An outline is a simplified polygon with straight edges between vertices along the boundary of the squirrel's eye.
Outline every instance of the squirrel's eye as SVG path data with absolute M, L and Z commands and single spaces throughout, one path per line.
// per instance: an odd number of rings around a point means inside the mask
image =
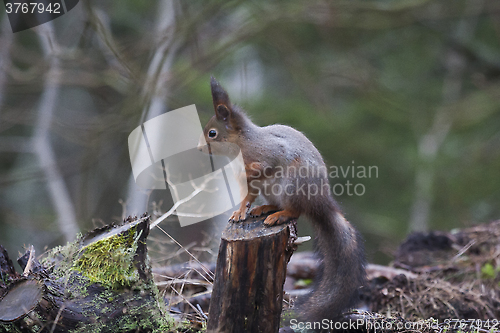
M 213 139 L 216 138 L 217 134 L 217 131 L 214 129 L 210 129 L 208 133 L 208 137 Z

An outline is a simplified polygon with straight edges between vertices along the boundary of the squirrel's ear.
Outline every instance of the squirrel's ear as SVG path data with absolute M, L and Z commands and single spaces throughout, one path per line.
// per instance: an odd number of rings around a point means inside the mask
M 226 121 L 229 119 L 231 112 L 231 103 L 227 93 L 222 87 L 215 79 L 214 77 L 211 77 L 211 89 L 216 117 L 221 120 Z

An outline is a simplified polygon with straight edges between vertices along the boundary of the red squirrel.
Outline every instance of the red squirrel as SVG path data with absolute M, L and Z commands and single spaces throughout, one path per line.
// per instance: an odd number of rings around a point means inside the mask
M 228 94 L 212 76 L 211 81 L 211 89 L 215 114 L 205 126 L 203 135 L 210 153 L 215 154 L 224 154 L 216 151 L 219 142 L 227 142 L 235 144 L 240 148 L 245 166 L 248 193 L 236 211 L 230 216 L 230 221 L 237 222 L 245 220 L 247 215 L 258 216 L 272 212 L 263 222 L 268 225 L 280 224 L 304 214 L 311 222 L 315 231 L 315 246 L 322 260 L 320 272 L 313 292 L 304 299 L 299 299 L 297 314 L 302 321 L 321 321 L 325 319 L 334 319 L 344 311 L 353 306 L 357 300 L 359 288 L 364 284 L 365 276 L 363 244 L 359 234 L 345 218 L 330 192 L 325 164 L 320 153 L 304 134 L 291 127 L 283 125 L 257 126 L 248 117 L 242 109 L 231 103 Z M 260 194 L 268 204 L 250 209 L 251 205 Z

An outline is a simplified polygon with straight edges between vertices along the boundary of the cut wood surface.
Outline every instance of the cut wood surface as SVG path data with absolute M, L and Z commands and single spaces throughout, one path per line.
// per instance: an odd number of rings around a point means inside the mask
M 16 283 L 2 299 L 0 302 L 0 321 L 9 322 L 22 318 L 27 313 L 33 310 L 39 303 L 42 297 L 42 284 L 33 280 L 21 280 Z

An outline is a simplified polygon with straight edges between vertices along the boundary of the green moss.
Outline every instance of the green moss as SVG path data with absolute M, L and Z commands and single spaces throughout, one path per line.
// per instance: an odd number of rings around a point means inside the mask
M 485 263 L 481 268 L 481 274 L 483 279 L 495 279 L 500 271 L 498 267 L 494 267 L 491 263 Z
M 80 250 L 79 258 L 74 262 L 73 269 L 79 271 L 93 283 L 97 283 L 114 289 L 125 287 L 129 287 L 139 280 L 138 272 L 134 264 L 134 258 L 137 248 L 137 242 L 140 236 L 140 233 L 136 235 L 135 232 L 136 228 L 131 228 L 127 234 L 121 235 L 114 235 L 92 243 Z
M 19 329 L 12 324 L 8 323 L 1 323 L 0 326 L 0 332 L 13 333 L 21 333 L 20 329 Z
M 74 282 L 75 277 L 73 273 L 73 264 L 80 247 L 81 242 L 83 237 L 81 234 L 77 234 L 75 241 L 68 244 L 64 246 L 58 246 L 48 251 L 46 256 L 40 260 L 43 267 L 47 267 L 48 271 L 60 279 L 63 280 L 65 285 L 70 285 Z
M 157 287 L 152 279 L 145 281 L 140 280 L 138 271 L 134 263 L 134 257 L 137 251 L 140 234 L 135 226 L 130 229 L 122 234 L 113 234 L 93 242 L 85 247 L 83 237 L 79 236 L 75 242 L 51 250 L 43 261 L 44 267 L 51 267 L 50 272 L 64 285 L 65 297 L 73 300 L 80 308 L 83 315 L 88 318 L 92 318 L 91 323 L 82 324 L 70 331 L 74 333 L 133 332 L 139 331 L 146 332 L 174 332 L 175 322 L 167 313 L 163 299 L 159 296 Z M 110 316 L 116 309 L 114 301 L 123 306 L 124 316 Z M 57 290 L 51 290 L 54 294 L 58 294 Z
M 141 233 L 136 234 L 137 228 L 133 227 L 127 233 L 120 235 L 115 234 L 92 243 L 81 248 L 82 241 L 83 237 L 79 234 L 76 241 L 63 246 L 56 247 L 49 252 L 47 257 L 43 259 L 42 264 L 46 267 L 55 266 L 53 273 L 62 278 L 67 278 L 69 283 L 74 282 L 68 280 L 79 278 L 70 272 L 75 271 L 79 272 L 89 280 L 89 283 L 98 283 L 106 287 L 115 288 L 129 287 L 139 280 L 139 276 L 136 268 L 134 264 L 134 258 L 137 248 L 137 242 Z M 85 290 L 81 290 L 81 295 L 86 295 Z
M 97 318 L 90 324 L 82 325 L 71 331 L 71 333 L 85 333 L 89 332 L 94 333 L 111 332 L 148 332 L 163 333 L 172 332 L 172 329 L 175 325 L 173 319 L 167 315 L 157 307 L 155 296 L 152 290 L 149 292 L 142 292 L 134 291 L 134 294 L 129 294 L 126 299 L 126 305 L 124 305 L 124 310 L 128 315 L 122 316 L 109 320 L 100 320 Z M 101 295 L 95 295 L 94 304 L 95 308 L 101 308 L 101 303 L 102 297 L 108 298 L 103 294 Z M 101 310 L 105 317 L 108 311 L 114 311 L 114 309 L 104 307 Z
M 92 283 L 85 277 L 77 273 L 73 270 L 69 270 L 68 273 L 69 275 L 65 278 L 68 282 L 68 286 L 67 291 L 69 294 L 68 298 L 74 298 L 78 299 L 89 296 L 88 288 Z

